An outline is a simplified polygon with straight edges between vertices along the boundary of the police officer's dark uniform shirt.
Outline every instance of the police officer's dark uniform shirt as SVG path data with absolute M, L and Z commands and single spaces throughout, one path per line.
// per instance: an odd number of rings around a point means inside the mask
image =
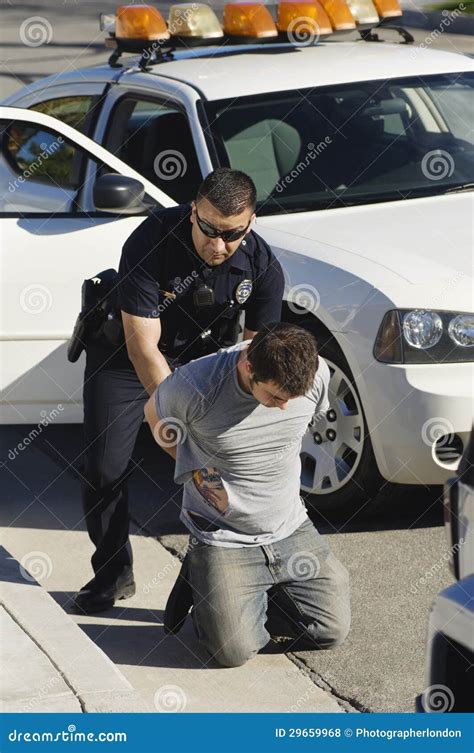
M 245 235 L 234 254 L 220 265 L 213 267 L 206 265 L 196 252 L 192 240 L 191 208 L 188 204 L 163 210 L 157 210 L 133 232 L 124 245 L 119 270 L 118 300 L 120 309 L 129 314 L 149 318 L 160 318 L 162 330 L 159 347 L 173 366 L 188 362 L 193 359 L 234 343 L 237 335 L 236 325 L 241 309 L 245 310 L 245 327 L 256 331 L 267 322 L 280 320 L 284 281 L 281 266 L 266 242 L 253 231 Z M 214 304 L 196 309 L 192 294 L 203 284 L 214 290 Z

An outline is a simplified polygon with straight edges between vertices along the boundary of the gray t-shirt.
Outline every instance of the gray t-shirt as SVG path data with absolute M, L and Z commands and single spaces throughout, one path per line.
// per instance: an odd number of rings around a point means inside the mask
M 176 429 L 178 438 L 175 482 L 184 484 L 181 520 L 196 538 L 209 544 L 227 547 L 254 546 L 273 543 L 290 535 L 307 519 L 307 513 L 300 495 L 300 451 L 301 441 L 314 414 L 329 409 L 328 393 L 329 369 L 322 357 L 312 388 L 306 395 L 290 400 L 287 410 L 266 407 L 240 388 L 237 377 L 237 360 L 247 341 L 193 361 L 176 369 L 157 389 L 156 403 L 158 415 Z M 194 523 L 188 512 L 197 514 L 220 527 L 217 531 L 201 531 Z

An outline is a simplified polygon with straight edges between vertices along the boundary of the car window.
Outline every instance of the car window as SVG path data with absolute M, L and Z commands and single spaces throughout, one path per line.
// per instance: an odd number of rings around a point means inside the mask
M 364 82 L 315 88 L 297 92 L 278 92 L 203 103 L 220 163 L 249 172 L 257 187 L 259 214 L 301 211 L 399 199 L 439 193 L 474 180 L 474 136 L 471 128 L 474 99 L 474 75 L 467 73 Z
M 82 95 L 80 96 L 63 97 L 47 100 L 36 104 L 29 108 L 30 109 L 56 118 L 86 135 L 90 135 L 94 115 L 99 105 L 99 98 L 91 95 Z
M 67 141 L 61 136 L 50 131 L 39 125 L 19 122 L 7 126 L 3 133 L 2 144 L 2 152 L 19 177 L 26 179 L 31 183 L 48 183 L 59 188 L 77 188 L 79 184 L 78 155 L 76 147 Z
M 449 130 L 458 138 L 473 143 L 474 96 L 474 87 L 468 88 L 464 85 L 462 81 L 458 81 L 449 86 L 444 84 L 434 85 L 428 88 L 433 101 L 445 120 Z
M 178 203 L 184 203 L 193 199 L 202 177 L 189 125 L 185 114 L 178 107 L 152 100 L 126 96 L 118 104 L 111 114 L 109 125 L 109 133 L 105 147 L 163 191 Z

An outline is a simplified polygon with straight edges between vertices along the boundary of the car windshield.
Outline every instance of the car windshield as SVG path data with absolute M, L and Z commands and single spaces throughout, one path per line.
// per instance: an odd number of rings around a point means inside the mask
M 257 188 L 259 214 L 312 210 L 411 198 L 442 193 L 474 183 L 473 121 L 474 117 L 474 74 L 458 73 L 441 75 L 363 82 L 274 93 L 207 102 L 204 106 L 220 164 L 243 170 L 252 176 Z

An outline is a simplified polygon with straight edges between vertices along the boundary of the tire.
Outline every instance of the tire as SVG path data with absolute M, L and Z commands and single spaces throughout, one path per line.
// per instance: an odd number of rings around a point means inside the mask
M 319 352 L 328 364 L 331 374 L 329 387 L 330 410 L 310 426 L 302 441 L 301 456 L 302 468 L 301 479 L 301 490 L 308 507 L 325 516 L 356 515 L 374 511 L 377 493 L 384 481 L 378 470 L 360 398 L 347 361 L 337 345 L 332 339 L 319 346 Z

